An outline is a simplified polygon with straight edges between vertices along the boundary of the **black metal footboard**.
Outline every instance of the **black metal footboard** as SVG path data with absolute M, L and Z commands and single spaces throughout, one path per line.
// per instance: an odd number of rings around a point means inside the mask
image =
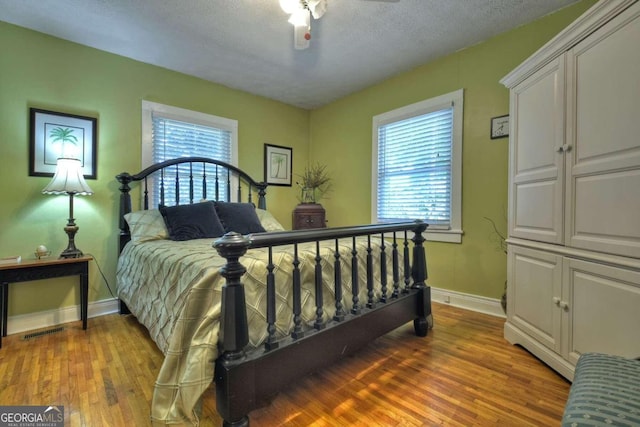
M 272 233 L 249 236 L 229 233 L 216 241 L 213 246 L 228 261 L 220 273 L 227 279 L 222 291 L 222 315 L 219 340 L 220 355 L 216 361 L 215 374 L 217 409 L 227 426 L 249 425 L 248 412 L 265 404 L 280 390 L 295 379 L 329 365 L 360 348 L 376 338 L 412 320 L 417 335 L 425 337 L 432 324 L 430 288 L 425 284 L 427 272 L 423 233 L 428 225 L 416 220 L 412 222 Z M 266 315 L 268 336 L 263 348 L 248 350 L 249 335 L 242 277 L 245 271 L 240 258 L 251 248 L 268 248 Z M 292 244 L 294 248 L 293 275 L 293 329 L 287 337 L 276 337 L 276 303 L 274 266 L 271 256 L 273 247 Z M 297 244 L 316 241 L 315 288 L 316 319 L 311 327 L 305 328 L 301 321 L 300 276 L 297 254 Z M 333 292 L 335 296 L 333 307 L 324 307 L 322 269 L 319 241 L 336 241 Z M 351 295 L 344 295 L 338 239 L 353 239 L 351 289 Z M 368 241 L 366 259 L 366 277 L 358 277 L 358 262 L 355 238 L 364 235 Z M 379 257 L 374 257 L 371 248 L 371 236 L 382 236 Z M 375 268 L 380 268 L 381 290 L 376 297 L 373 287 L 373 277 Z M 391 257 L 392 283 L 387 283 L 387 257 Z M 367 301 L 359 301 L 360 285 L 366 286 Z M 351 298 L 351 308 L 346 310 L 342 303 L 344 298 Z M 333 313 L 327 321 L 323 313 L 329 310 Z

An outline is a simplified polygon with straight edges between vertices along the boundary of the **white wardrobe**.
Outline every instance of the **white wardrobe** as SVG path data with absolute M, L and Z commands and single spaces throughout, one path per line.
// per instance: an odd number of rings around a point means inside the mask
M 640 358 L 640 2 L 633 0 L 601 0 L 562 32 L 500 81 L 510 89 L 510 135 L 507 320 L 504 331 L 505 338 L 512 343 L 521 345 L 567 378 L 572 380 L 574 367 L 581 352 L 599 352 Z

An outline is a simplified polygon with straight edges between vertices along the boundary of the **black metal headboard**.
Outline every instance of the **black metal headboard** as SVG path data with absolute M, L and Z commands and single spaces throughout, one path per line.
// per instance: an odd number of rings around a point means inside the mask
M 130 239 L 130 230 L 123 216 L 132 211 L 131 194 L 131 184 L 135 182 L 141 182 L 142 197 L 144 210 L 149 209 L 150 179 L 158 180 L 159 186 L 159 205 L 165 205 L 165 191 L 172 192 L 178 204 L 180 199 L 181 180 L 187 178 L 188 198 L 189 203 L 198 202 L 203 199 L 220 200 L 220 194 L 224 192 L 227 201 L 231 201 L 232 183 L 237 183 L 237 200 L 242 201 L 243 188 L 247 193 L 246 200 L 253 204 L 253 194 L 257 192 L 259 208 L 266 209 L 266 183 L 257 181 L 240 169 L 223 161 L 202 157 L 183 157 L 162 162 L 151 166 L 134 175 L 124 172 L 116 176 L 119 183 L 120 199 L 119 225 L 120 231 L 119 251 Z M 202 190 L 199 198 L 195 193 L 195 181 L 200 181 Z M 183 169 L 178 173 L 179 168 L 188 165 L 187 177 Z M 207 192 L 213 186 L 212 194 Z M 164 182 L 170 178 L 174 182 Z M 169 174 L 171 178 L 164 176 Z

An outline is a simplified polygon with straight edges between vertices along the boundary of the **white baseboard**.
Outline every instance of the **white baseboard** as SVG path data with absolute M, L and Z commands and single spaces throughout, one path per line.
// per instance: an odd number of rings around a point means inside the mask
M 26 331 L 44 328 L 75 321 L 80 320 L 80 305 L 63 308 L 8 317 L 7 330 L 8 335 L 19 333 Z M 433 287 L 431 287 L 431 295 L 433 301 L 495 316 L 506 318 L 500 304 L 500 300 Z M 112 298 L 89 303 L 88 310 L 88 317 L 90 318 L 119 312 L 119 304 L 117 299 Z
M 432 301 L 450 305 L 461 308 L 483 313 L 499 317 L 506 318 L 499 299 L 495 299 L 469 294 L 462 293 L 441 288 L 431 287 L 431 291 Z
M 31 330 L 45 328 L 61 324 L 80 320 L 80 306 L 76 305 L 62 308 L 21 315 L 12 316 L 7 319 L 7 334 L 9 335 Z M 113 298 L 88 303 L 88 317 L 90 318 L 119 312 L 119 307 L 118 300 Z

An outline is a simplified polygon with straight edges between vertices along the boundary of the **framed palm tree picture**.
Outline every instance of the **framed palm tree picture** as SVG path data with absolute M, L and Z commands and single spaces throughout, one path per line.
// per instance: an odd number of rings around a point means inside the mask
M 30 108 L 30 136 L 29 159 L 29 176 L 53 176 L 55 171 L 58 158 L 70 158 L 79 159 L 82 164 L 85 179 L 96 179 L 97 175 L 97 119 L 95 118 L 51 111 L 34 108 Z
M 264 160 L 265 182 L 270 185 L 285 186 L 292 186 L 292 148 L 268 144 L 264 144 Z

